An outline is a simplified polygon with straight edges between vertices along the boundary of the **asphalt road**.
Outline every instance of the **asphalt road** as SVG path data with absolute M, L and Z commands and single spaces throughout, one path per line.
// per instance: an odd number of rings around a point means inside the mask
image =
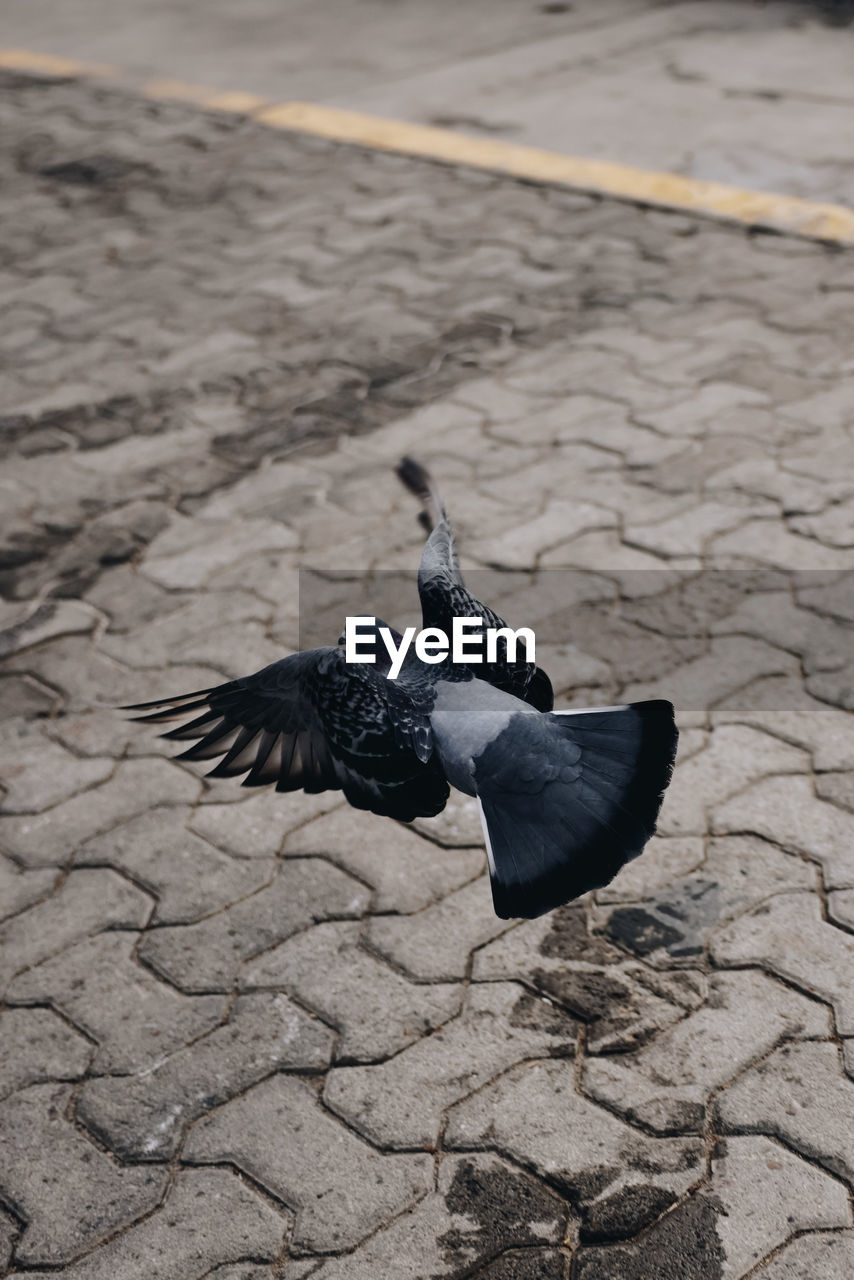
M 556 150 L 824 200 L 854 204 L 854 163 L 850 143 L 854 121 L 854 33 L 846 23 L 851 5 L 783 0 L 762 4 L 721 0 L 662 3 L 655 0 L 597 0 L 572 4 L 485 0 L 386 3 L 378 0 L 243 0 L 5 0 L 2 27 L 2 44 L 115 64 L 144 76 L 168 76 L 285 99 L 307 100 L 533 144 Z

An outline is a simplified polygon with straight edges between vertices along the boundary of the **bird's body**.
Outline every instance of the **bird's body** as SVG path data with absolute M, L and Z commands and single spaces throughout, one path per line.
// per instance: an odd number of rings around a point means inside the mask
M 465 682 L 437 681 L 435 687 L 436 694 L 430 717 L 435 747 L 447 779 L 452 786 L 466 794 L 476 795 L 475 762 L 489 744 L 506 731 L 515 717 L 521 715 L 541 716 L 536 709 L 487 682 L 474 678 Z
M 641 852 L 652 832 L 674 759 L 677 736 L 671 704 L 661 700 L 608 708 L 554 712 L 550 680 L 535 664 L 500 643 L 493 661 L 480 663 L 424 662 L 410 649 L 395 680 L 378 644 L 375 664 L 347 663 L 343 649 L 330 646 L 288 656 L 260 671 L 218 687 L 136 706 L 152 722 L 183 721 L 163 736 L 195 742 L 182 756 L 193 761 L 221 757 L 211 777 L 245 775 L 243 786 L 275 784 L 277 791 L 341 789 L 351 805 L 405 821 L 439 814 L 448 799 L 450 785 L 477 798 L 483 823 L 495 908 L 502 917 L 538 915 L 611 880 L 621 866 Z M 453 617 L 478 618 L 487 628 L 507 625 L 468 591 L 460 573 L 451 526 L 431 479 L 418 463 L 404 458 L 397 474 L 422 501 L 430 531 L 418 576 L 424 626 L 450 631 Z

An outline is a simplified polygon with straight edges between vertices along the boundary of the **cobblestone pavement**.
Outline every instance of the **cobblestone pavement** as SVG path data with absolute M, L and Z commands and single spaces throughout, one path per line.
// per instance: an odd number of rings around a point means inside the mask
M 844 1280 L 854 1267 L 850 1190 L 854 1179 L 854 760 L 850 652 L 815 666 L 805 653 L 804 623 L 851 616 L 851 602 L 829 594 L 854 545 L 851 440 L 853 254 L 334 145 L 75 84 L 6 77 L 1 84 L 4 512 L 2 912 L 0 966 L 0 1258 L 15 1276 L 187 1280 L 423 1280 L 648 1280 Z M 476 818 L 465 799 L 410 829 L 348 809 L 338 795 L 281 797 L 208 782 L 104 706 L 216 682 L 268 662 L 298 644 L 297 566 L 415 568 L 421 536 L 390 463 L 415 451 L 441 476 L 467 564 L 511 569 L 592 568 L 548 660 L 565 703 L 671 691 L 680 706 L 681 757 L 654 844 L 605 891 L 531 923 L 493 916 Z M 704 564 L 812 571 L 809 590 L 788 585 L 735 605 L 723 579 L 711 635 L 672 637 L 656 590 Z M 659 636 L 635 661 L 635 632 Z

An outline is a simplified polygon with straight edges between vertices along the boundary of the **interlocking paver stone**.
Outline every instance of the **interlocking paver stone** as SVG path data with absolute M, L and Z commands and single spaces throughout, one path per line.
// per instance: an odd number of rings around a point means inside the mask
M 218 1262 L 248 1257 L 273 1259 L 280 1251 L 287 1228 L 287 1216 L 269 1204 L 229 1170 L 184 1170 L 178 1174 L 161 1210 L 62 1272 L 73 1280 L 110 1280 L 120 1274 L 124 1280 L 202 1280 Z M 12 1280 L 22 1280 L 23 1274 L 45 1280 L 56 1271 L 13 1273 Z
M 802 851 L 821 864 L 827 888 L 854 888 L 854 858 L 852 854 L 852 830 L 850 817 L 834 805 L 816 797 L 806 776 L 764 779 L 715 810 L 714 829 L 718 833 L 752 831 L 791 849 Z
M 840 1072 L 839 1050 L 833 1042 L 807 1042 L 783 1045 L 768 1058 L 720 1094 L 717 1104 L 719 1115 L 726 1130 L 742 1133 L 768 1133 L 780 1138 L 789 1146 L 848 1181 L 854 1183 L 854 1083 Z
M 11 860 L 0 855 L 0 916 L 0 920 L 16 914 L 44 898 L 49 896 L 56 882 L 57 874 L 55 870 L 48 868 L 27 871 L 17 868 Z
M 199 791 L 199 783 L 185 771 L 165 761 L 150 759 L 140 759 L 120 763 L 108 781 L 91 790 L 73 797 L 39 814 L 0 818 L 0 838 L 5 849 L 28 866 L 65 865 L 77 845 L 124 820 L 158 805 L 194 803 Z
M 136 626 L 129 632 L 107 633 L 102 644 L 102 650 L 130 666 L 149 668 L 190 661 L 211 662 L 211 652 L 204 648 L 224 625 L 237 626 L 250 633 L 252 623 L 263 622 L 269 618 L 270 606 L 246 592 L 232 591 L 226 592 L 201 593 L 180 608 L 170 607 L 167 612 L 156 614 L 146 625 Z
M 152 902 L 149 896 L 112 870 L 105 868 L 74 870 L 51 898 L 8 920 L 0 929 L 0 982 L 3 986 L 17 973 L 59 953 L 62 949 L 90 934 L 113 928 L 141 928 L 151 911 Z
M 567 1253 L 557 1250 L 528 1248 L 520 1251 L 511 1250 L 502 1255 L 477 1274 L 480 1280 L 563 1280 L 567 1264 Z
M 184 517 L 179 524 L 175 523 L 151 543 L 148 554 L 140 566 L 140 572 L 169 589 L 191 589 L 201 587 L 213 571 L 240 559 L 244 554 L 275 550 L 291 550 L 297 545 L 297 535 L 277 521 L 261 520 L 245 520 L 239 527 L 228 521 L 196 522 L 189 538 L 184 524 Z
M 753 964 L 761 966 L 792 982 L 832 1005 L 838 1031 L 847 1037 L 854 1034 L 854 936 L 823 920 L 820 899 L 810 894 L 781 894 L 741 917 L 712 938 L 712 955 L 719 964 Z
M 819 796 L 849 810 L 854 812 L 854 772 L 831 772 L 816 775 L 816 789 Z
M 538 1268 L 532 1271 L 510 1269 L 502 1278 L 509 1280 L 515 1275 L 521 1280 L 556 1280 L 563 1272 L 551 1269 L 552 1251 L 529 1248 L 547 1241 L 560 1242 L 565 1229 L 566 1209 L 556 1195 L 518 1168 L 512 1167 L 492 1154 L 447 1155 L 440 1165 L 437 1190 L 424 1197 L 413 1211 L 399 1217 L 348 1256 L 324 1261 L 316 1271 L 303 1271 L 301 1263 L 292 1263 L 285 1269 L 286 1280 L 296 1280 L 306 1274 L 316 1275 L 322 1280 L 370 1280 L 381 1275 L 384 1280 L 420 1280 L 427 1274 L 439 1280 L 454 1280 L 470 1275 L 477 1262 L 500 1250 L 524 1245 Z
M 711 639 L 706 653 L 680 665 L 668 675 L 668 692 L 677 709 L 689 711 L 716 706 L 735 694 L 741 697 L 745 686 L 764 677 L 799 675 L 796 659 L 767 644 L 748 638 L 722 636 Z M 658 681 L 633 683 L 623 690 L 623 696 L 630 701 L 654 697 Z
M 278 1074 L 201 1121 L 194 1129 L 185 1147 L 186 1160 L 211 1163 L 227 1160 L 238 1165 L 296 1212 L 293 1240 L 296 1246 L 322 1252 L 351 1247 L 391 1216 L 401 1212 L 427 1192 L 433 1181 L 433 1162 L 429 1155 L 382 1155 L 321 1109 L 315 1091 L 304 1081 Z M 285 1143 L 279 1139 L 284 1132 L 289 1136 Z
M 45 603 L 33 613 L 27 608 L 17 610 L 8 614 L 3 609 L 0 636 L 0 655 L 5 656 L 20 652 L 47 639 L 70 634 L 91 632 L 99 620 L 98 611 L 82 601 L 62 600 L 57 602 Z
M 500 536 L 470 543 L 470 555 L 483 563 L 511 568 L 525 568 L 536 562 L 542 553 L 576 535 L 594 529 L 610 528 L 618 523 L 616 513 L 604 506 L 582 501 L 568 501 L 554 500 L 542 514 L 524 522 Z
M 127 931 L 102 933 L 77 944 L 15 978 L 6 993 L 10 1003 L 50 1002 L 99 1044 L 91 1066 L 97 1074 L 134 1072 L 154 1065 L 165 1056 L 216 1027 L 226 1011 L 225 996 L 185 996 L 163 982 L 133 959 L 137 935 Z
M 20 1233 L 18 1225 L 12 1216 L 0 1210 L 0 1267 L 6 1269 L 11 1259 L 15 1242 Z
M 854 1235 L 847 1233 L 817 1233 L 795 1239 L 766 1266 L 756 1274 L 762 1280 L 816 1280 L 819 1275 L 825 1280 L 848 1280 L 854 1266 Z
M 236 860 L 184 828 L 188 811 L 181 808 L 153 809 L 83 844 L 75 856 L 75 866 L 109 865 L 126 872 L 157 897 L 152 921 L 157 924 L 189 923 L 259 889 L 273 877 L 276 863 L 272 857 Z
M 27 1224 L 16 1252 L 17 1261 L 34 1266 L 64 1262 L 156 1206 L 166 1183 L 166 1170 L 152 1167 L 121 1168 L 89 1141 L 65 1118 L 72 1092 L 71 1087 L 52 1083 L 29 1086 L 0 1104 L 0 1124 L 4 1136 L 0 1148 L 0 1188 L 8 1204 L 25 1219 Z
M 483 849 L 440 849 L 401 824 L 368 814 L 359 814 L 357 823 L 353 811 L 347 805 L 315 819 L 286 838 L 286 855 L 325 854 L 347 871 L 374 886 L 373 911 L 415 912 L 429 906 L 436 898 L 443 897 L 477 876 L 483 866 Z
M 242 962 L 316 921 L 333 916 L 359 916 L 366 907 L 370 892 L 348 875 L 317 857 L 285 862 L 272 885 L 197 923 L 184 926 L 166 926 L 148 932 L 138 954 L 185 991 L 229 991 Z
M 303 825 L 317 815 L 344 803 L 340 792 L 327 792 L 316 795 L 293 794 L 285 795 L 263 789 L 256 792 L 226 791 L 224 786 L 203 796 L 189 823 L 189 828 L 213 844 L 238 858 L 261 858 L 278 854 L 288 833 Z
M 609 885 L 597 892 L 597 903 L 604 904 L 635 901 L 649 897 L 664 889 L 672 882 L 680 879 L 697 870 L 703 862 L 705 847 L 702 837 L 664 837 L 656 834 L 645 848 L 643 858 L 635 859 L 622 869 L 616 879 Z
M 757 902 L 787 890 L 817 888 L 817 868 L 795 855 L 786 853 L 773 844 L 751 836 L 732 836 L 707 841 L 708 852 L 701 866 L 685 878 L 677 878 L 639 904 L 596 913 L 610 939 L 641 956 L 674 959 L 686 958 L 693 963 L 702 954 L 712 932 L 720 923 L 742 913 Z
M 807 748 L 811 752 L 814 768 L 822 771 L 854 769 L 854 720 L 850 714 L 815 699 L 806 692 L 799 676 L 789 675 L 760 679 L 722 700 L 712 715 L 718 724 L 729 721 L 748 722 Z
M 589 1095 L 655 1131 L 702 1132 L 706 1101 L 711 1092 L 784 1037 L 828 1034 L 827 1011 L 818 1003 L 758 973 L 747 971 L 710 975 L 708 1001 L 674 1026 L 667 1029 L 624 1062 L 620 1057 L 591 1058 L 585 1067 L 584 1086 Z
M 40 726 L 16 718 L 5 721 L 0 739 L 0 771 L 5 789 L 4 808 L 7 813 L 34 813 L 48 809 L 73 795 L 107 779 L 116 767 L 113 759 L 80 759 L 44 737 Z
M 641 965 L 627 960 L 616 947 L 588 934 L 585 913 L 581 908 L 565 907 L 538 920 L 525 923 L 483 947 L 475 954 L 472 972 L 475 981 L 517 979 L 561 1005 L 586 1024 L 587 1046 L 592 1052 L 631 1048 L 656 1031 L 681 1017 L 703 999 L 704 985 L 701 974 L 655 975 Z
M 680 761 L 680 767 L 675 773 L 662 810 L 659 828 L 664 834 L 685 835 L 692 834 L 703 835 L 708 827 L 706 813 L 709 806 L 720 804 L 737 791 L 743 791 L 747 784 L 768 774 L 803 773 L 806 763 L 803 751 L 745 725 L 720 726 L 712 735 L 706 748 L 685 761 Z
M 281 1067 L 316 1071 L 330 1062 L 334 1037 L 331 1031 L 280 994 L 257 994 L 239 998 L 227 1024 L 161 1060 L 147 1070 L 135 1075 L 96 1078 L 83 1085 L 76 1114 L 108 1145 L 124 1159 L 169 1158 L 177 1148 L 188 1123 Z
M 413 917 L 377 917 L 371 920 L 367 936 L 369 944 L 381 954 L 417 978 L 430 981 L 453 980 L 464 976 L 473 950 L 510 928 L 513 922 L 497 919 L 493 909 L 488 877 L 482 876 Z M 436 938 L 442 938 L 442 948 L 436 946 Z
M 854 889 L 840 890 L 827 895 L 827 912 L 829 920 L 850 932 L 854 932 Z
M 450 1111 L 445 1141 L 453 1148 L 495 1148 L 544 1175 L 563 1190 L 582 1217 L 583 1230 L 595 1222 L 597 1231 L 616 1236 L 631 1235 L 654 1219 L 704 1176 L 702 1144 L 695 1138 L 652 1138 L 633 1129 L 575 1091 L 573 1064 L 559 1061 L 538 1061 L 519 1066 Z
M 462 1015 L 382 1065 L 337 1068 L 328 1075 L 324 1097 L 329 1106 L 378 1144 L 396 1147 L 435 1143 L 443 1110 L 525 1056 L 551 1054 L 573 1054 L 577 1023 L 554 1005 L 530 995 L 514 982 L 473 985 Z
M 458 792 L 452 791 L 444 810 L 433 818 L 415 819 L 411 827 L 443 847 L 452 848 L 463 848 L 469 846 L 479 847 L 482 839 L 482 829 L 476 799 Z
M 786 1241 L 795 1231 L 850 1226 L 851 1212 L 844 1186 L 765 1137 L 729 1138 L 719 1144 L 712 1160 L 712 1184 L 683 1203 L 631 1245 L 583 1251 L 577 1265 L 580 1280 L 644 1280 L 651 1275 L 679 1275 L 681 1280 L 705 1280 L 712 1275 L 724 1280 L 740 1280 L 767 1254 Z
M 359 946 L 360 925 L 353 923 L 323 923 L 284 942 L 246 967 L 240 985 L 246 990 L 283 987 L 340 1029 L 336 1059 L 377 1060 L 391 1055 L 442 1025 L 459 1012 L 463 992 L 457 984 L 414 984 Z
M 276 1274 L 273 1267 L 260 1265 L 251 1262 L 247 1263 L 227 1264 L 208 1273 L 206 1280 L 276 1280 Z
M 0 1098 L 26 1086 L 43 1082 L 77 1079 L 85 1073 L 93 1055 L 93 1046 L 55 1013 L 45 1008 L 7 1009 L 0 1012 Z

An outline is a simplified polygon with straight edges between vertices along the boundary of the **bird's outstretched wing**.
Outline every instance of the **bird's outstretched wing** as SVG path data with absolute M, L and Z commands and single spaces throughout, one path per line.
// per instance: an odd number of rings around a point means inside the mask
M 193 717 L 162 735 L 173 740 L 197 740 L 177 758 L 195 761 L 221 758 L 208 777 L 245 776 L 243 786 L 274 784 L 278 791 L 340 789 L 353 806 L 405 821 L 442 811 L 450 791 L 433 746 L 429 715 L 435 693 L 430 682 L 389 681 L 367 664 L 348 664 L 341 649 L 328 647 L 296 653 L 250 675 L 213 688 L 124 708 L 144 712 L 140 719 L 157 724 Z
M 661 699 L 622 706 L 540 716 L 518 713 L 475 759 L 474 781 L 481 811 L 496 913 L 503 918 L 536 916 L 611 881 L 624 864 L 639 855 L 654 832 L 663 794 L 671 776 L 678 736 L 671 704 Z
M 422 521 L 429 531 L 418 573 L 418 585 L 424 627 L 439 627 L 450 636 L 453 617 L 479 619 L 485 628 L 506 629 L 507 623 L 466 588 L 460 569 L 453 531 L 441 498 L 429 472 L 412 457 L 404 457 L 395 469 L 399 479 L 422 503 Z M 510 662 L 505 642 L 500 640 L 498 646 L 498 660 L 494 663 L 473 664 L 470 669 L 475 676 L 527 702 L 540 711 L 550 711 L 554 704 L 553 690 L 548 675 L 533 663 L 525 660 L 523 643 L 519 646 L 520 658 Z

